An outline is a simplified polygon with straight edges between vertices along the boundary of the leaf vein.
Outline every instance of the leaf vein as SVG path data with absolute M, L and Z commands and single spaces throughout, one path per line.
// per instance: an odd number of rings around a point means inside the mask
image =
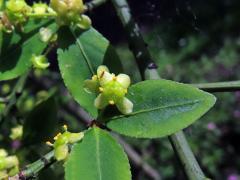
M 117 119 L 123 117 L 132 116 L 143 113 L 148 112 L 154 111 L 167 108 L 172 108 L 185 105 L 189 105 L 198 103 L 204 100 L 195 100 L 195 101 L 184 103 L 174 104 L 162 106 L 157 107 L 148 109 L 146 109 L 135 111 L 133 113 L 126 115 L 124 115 L 116 116 L 110 119 L 114 120 L 112 119 Z
M 96 133 L 96 129 L 95 131 L 96 145 L 96 155 L 97 165 L 97 169 L 99 176 L 99 180 L 102 180 L 101 166 L 100 155 L 99 140 L 99 135 L 100 134 Z

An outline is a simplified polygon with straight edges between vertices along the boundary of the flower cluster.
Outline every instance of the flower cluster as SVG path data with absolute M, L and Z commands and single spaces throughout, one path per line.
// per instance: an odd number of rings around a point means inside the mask
M 11 32 L 13 31 L 15 27 L 19 27 L 23 30 L 22 26 L 30 17 L 39 18 L 43 18 L 49 16 L 56 16 L 56 14 L 47 4 L 43 3 L 35 3 L 31 6 L 28 5 L 25 0 L 7 0 L 5 6 L 5 10 L 0 11 L 0 30 L 4 30 L 6 32 Z
M 30 18 L 37 18 L 56 17 L 56 21 L 60 26 L 65 25 L 75 25 L 82 29 L 88 29 L 91 25 L 91 21 L 89 17 L 83 14 L 86 9 L 84 5 L 82 0 L 50 0 L 50 7 L 46 4 L 41 2 L 35 3 L 31 6 L 27 4 L 25 0 L 7 0 L 5 4 L 5 8 L 6 9 L 2 10 L 3 4 L 2 0 L 1 0 L 0 5 L 0 30 L 4 30 L 6 32 L 12 32 L 15 27 L 20 27 L 21 31 L 23 28 L 23 24 Z
M 56 20 L 57 22 L 60 26 L 65 25 L 75 25 L 81 28 L 82 29 L 88 29 L 91 25 L 91 21 L 89 17 L 83 14 L 84 13 L 86 8 L 85 7 L 82 0 L 51 0 L 50 3 L 50 5 L 55 12 L 57 13 L 57 17 Z
M 19 166 L 18 168 L 19 163 L 18 159 L 15 155 L 9 156 L 8 155 L 7 151 L 4 149 L 0 149 L 0 179 L 5 179 L 10 176 L 13 176 L 19 172 Z
M 95 100 L 94 105 L 99 109 L 104 109 L 106 106 L 111 105 L 116 105 L 119 111 L 123 114 L 128 114 L 132 112 L 133 108 L 133 103 L 127 98 L 124 96 L 127 94 L 128 90 L 127 90 L 131 82 L 130 78 L 128 75 L 124 74 L 120 74 L 116 76 L 113 73 L 111 74 L 106 66 L 102 65 L 98 67 L 97 71 L 97 75 L 94 75 L 91 80 L 85 80 L 85 84 L 84 86 L 86 91 L 91 93 L 95 93 L 99 94 Z
M 50 142 L 49 141 L 45 143 L 48 144 L 50 146 L 54 147 L 54 154 L 55 158 L 59 161 L 64 160 L 66 159 L 69 153 L 69 145 L 75 143 L 79 141 L 84 137 L 84 133 L 82 132 L 76 133 L 72 133 L 68 131 L 67 130 L 67 126 L 65 125 L 62 127 L 64 128 L 64 132 L 62 133 L 58 133 L 54 138 L 54 142 L 53 144 Z

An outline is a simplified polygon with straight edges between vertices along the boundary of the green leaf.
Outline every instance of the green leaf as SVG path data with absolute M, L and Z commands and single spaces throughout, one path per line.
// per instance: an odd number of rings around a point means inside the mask
M 96 119 L 98 112 L 93 103 L 96 95 L 85 92 L 83 87 L 85 79 L 91 79 L 92 75 L 96 72 L 98 66 L 102 64 L 106 65 L 110 68 L 112 72 L 117 73 L 122 71 L 121 64 L 114 50 L 107 40 L 100 34 L 96 30 L 92 28 L 86 31 L 74 32 L 67 28 L 63 28 L 58 32 L 59 37 L 59 41 L 58 58 L 60 70 L 65 84 L 75 100 Z
M 166 136 L 174 133 L 188 126 L 198 119 L 210 109 L 214 105 L 216 98 L 212 95 L 189 85 L 178 83 L 173 81 L 165 80 L 148 80 L 136 84 L 130 87 L 127 97 L 132 101 L 134 105 L 133 112 L 129 115 L 120 115 L 113 117 L 107 125 L 109 128 L 119 133 L 129 136 L 137 137 L 142 138 L 154 138 Z
M 47 43 L 40 41 L 39 30 L 42 27 L 46 27 L 51 28 L 55 32 L 57 28 L 56 24 L 51 21 L 47 20 L 31 20 L 24 28 L 24 32 L 15 32 L 8 34 L 2 32 L 2 42 L 0 46 L 1 47 L 0 54 L 0 80 L 7 80 L 15 78 L 27 72 L 32 64 L 30 60 L 32 54 L 41 54 L 46 47 L 47 47 Z
M 86 132 L 84 137 L 82 141 L 74 145 L 70 155 L 65 165 L 65 179 L 68 180 L 81 180 L 79 179 L 86 180 L 130 180 L 131 178 L 130 166 L 127 157 L 122 148 L 115 140 L 114 138 L 110 136 L 107 132 L 96 127 L 94 127 Z
M 42 142 L 46 142 L 53 133 L 55 133 L 55 129 L 57 125 L 57 106 L 54 95 L 51 95 L 43 101 L 34 108 L 27 117 L 24 124 L 23 129 L 23 142 L 25 145 L 41 143 Z

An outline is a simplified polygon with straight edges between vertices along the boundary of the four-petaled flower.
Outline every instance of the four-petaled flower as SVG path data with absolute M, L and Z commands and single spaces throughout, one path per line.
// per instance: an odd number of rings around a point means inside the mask
M 89 92 L 93 93 L 97 93 L 99 94 L 95 100 L 94 103 L 95 107 L 99 109 L 104 109 L 106 106 L 111 105 L 116 105 L 119 111 L 123 114 L 129 114 L 132 112 L 133 108 L 133 103 L 127 98 L 124 96 L 127 94 L 128 90 L 127 90 L 131 82 L 130 78 L 128 75 L 124 74 L 120 74 L 116 76 L 114 75 L 116 74 L 111 74 L 106 66 L 102 65 L 98 67 L 97 71 L 97 75 L 94 75 L 91 80 L 85 80 L 85 84 L 84 86 L 86 91 Z

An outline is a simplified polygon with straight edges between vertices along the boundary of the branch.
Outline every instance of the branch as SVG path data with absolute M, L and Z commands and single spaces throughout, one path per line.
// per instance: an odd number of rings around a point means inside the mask
M 194 84 L 190 84 L 205 91 L 210 92 L 227 92 L 236 91 L 240 91 L 240 81 L 231 81 L 227 82 L 220 82 L 208 83 Z
M 177 154 L 179 159 L 183 165 L 185 171 L 189 179 L 194 180 L 198 180 L 207 179 L 205 176 L 191 150 L 189 147 L 188 143 L 183 132 L 181 131 L 180 131 L 171 136 L 169 136 L 169 139 L 171 143 L 175 153 Z
M 125 29 L 129 44 L 129 47 L 133 54 L 136 60 L 136 62 L 139 68 L 142 79 L 146 79 L 145 77 L 145 73 L 146 67 L 154 65 L 153 62 L 154 62 L 146 46 L 148 45 L 144 42 L 144 41 L 139 29 L 139 26 L 134 21 L 131 16 L 130 11 L 130 9 L 126 1 L 127 0 L 111 0 L 122 23 Z
M 124 147 L 124 149 L 128 155 L 130 159 L 134 164 L 136 166 L 142 168 L 145 173 L 154 180 L 161 180 L 162 178 L 157 170 L 156 170 L 146 162 L 144 161 L 143 160 L 139 154 L 127 143 L 120 137 L 116 135 L 114 135 L 117 139 L 120 144 Z
M 157 70 L 157 67 L 152 58 L 146 46 L 139 29 L 137 23 L 134 22 L 131 15 L 129 6 L 126 0 L 111 0 L 126 31 L 128 37 L 130 49 L 133 53 L 135 57 L 137 63 L 139 67 L 140 72 L 142 76 L 142 79 L 160 79 L 160 76 Z M 173 149 L 175 149 L 177 155 L 178 155 L 181 162 L 184 167 L 185 172 L 189 179 L 193 179 L 195 180 L 202 179 L 202 177 L 205 177 L 192 152 L 184 136 L 182 130 L 181 132 L 171 135 L 169 138 L 172 143 Z M 186 168 L 185 166 L 190 167 L 194 167 L 194 169 L 190 168 Z
M 27 165 L 25 169 L 21 171 L 16 175 L 12 177 L 9 177 L 9 180 L 24 180 L 32 178 L 30 177 L 35 177 L 40 171 L 48 167 L 56 161 L 54 157 L 54 151 L 52 151 L 48 153 L 40 159 L 31 164 Z
M 107 0 L 92 0 L 92 1 L 85 4 L 87 9 L 87 11 L 91 11 L 95 8 L 98 7 L 107 2 Z

